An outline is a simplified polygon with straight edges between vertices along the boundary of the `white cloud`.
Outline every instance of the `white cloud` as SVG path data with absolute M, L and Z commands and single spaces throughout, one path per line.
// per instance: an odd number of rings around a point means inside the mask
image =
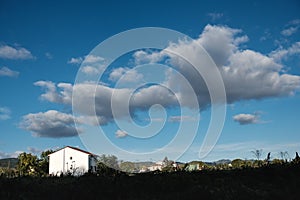
M 50 81 L 38 81 L 33 84 L 36 86 L 38 86 L 46 88 L 46 93 L 41 95 L 41 99 L 43 99 L 53 102 L 57 102 L 59 98 L 59 96 L 56 92 L 56 87 L 54 83 Z
M 296 33 L 298 30 L 300 26 L 300 20 L 298 19 L 296 19 L 291 21 L 285 26 L 287 27 L 283 30 L 281 32 L 282 35 L 288 37 L 286 36 L 290 36 Z
M 87 75 L 95 75 L 99 74 L 105 70 L 106 64 L 106 60 L 103 58 L 99 56 L 91 55 L 87 55 L 83 57 L 72 58 L 67 62 L 70 64 L 74 64 L 78 65 L 80 64 L 82 65 L 80 69 L 81 72 Z
M 115 136 L 118 138 L 123 138 L 127 136 L 129 134 L 125 131 L 121 130 L 117 130 L 115 133 Z
M 102 57 L 93 55 L 88 55 L 86 56 L 85 57 L 84 62 L 87 63 L 96 63 L 104 61 L 104 59 Z
M 11 110 L 9 108 L 5 107 L 0 107 L 0 120 L 6 120 L 11 118 L 10 114 L 11 116 Z
M 297 32 L 298 28 L 299 27 L 289 27 L 289 28 L 282 30 L 281 33 L 283 36 L 290 36 L 295 33 Z
M 172 92 L 165 88 L 159 85 L 151 85 L 153 86 L 146 87 L 136 92 L 132 97 L 131 106 L 133 106 L 133 108 L 140 109 L 147 109 L 153 105 L 155 104 L 159 104 L 163 106 L 164 107 L 169 107 L 174 106 L 177 104 L 177 100 L 175 96 Z
M 45 93 L 41 95 L 40 99 L 45 100 L 52 102 L 59 103 L 69 104 L 71 103 L 72 95 L 72 85 L 68 83 L 59 83 L 56 87 L 55 83 L 54 83 L 50 81 L 38 81 L 34 83 L 35 86 L 39 86 L 45 89 Z M 57 88 L 61 90 L 58 93 Z
M 146 110 L 154 104 L 160 104 L 163 106 L 169 107 L 176 104 L 176 98 L 170 91 L 165 88 L 158 85 L 154 85 L 135 91 L 132 89 L 124 88 L 120 89 L 116 88 L 112 88 L 102 85 L 96 85 L 92 83 L 88 83 L 78 84 L 74 86 L 70 84 L 64 83 L 55 84 L 49 81 L 39 81 L 34 84 L 46 88 L 45 93 L 41 95 L 41 99 L 43 99 L 55 103 L 59 103 L 71 105 L 72 101 L 72 91 L 75 91 L 73 102 L 73 108 L 84 116 L 88 117 L 92 117 L 95 112 L 97 113 L 97 119 L 92 120 L 98 121 L 101 126 L 113 120 L 113 116 L 111 108 L 112 100 L 114 103 L 115 113 L 115 117 L 119 118 L 128 117 L 128 106 L 130 106 L 132 112 L 139 110 Z M 123 100 L 131 98 L 129 105 L 125 104 Z M 92 106 L 95 101 L 95 111 Z M 60 90 L 58 93 L 57 89 L 58 87 Z M 87 120 L 81 119 L 85 122 Z M 96 122 L 92 124 L 97 124 Z
M 91 75 L 100 73 L 101 71 L 101 69 L 97 68 L 96 67 L 87 65 L 88 66 L 83 66 L 81 69 L 81 70 L 83 73 Z
M 70 64 L 81 64 L 83 62 L 86 64 L 92 64 L 102 62 L 105 60 L 102 57 L 93 55 L 87 55 L 83 57 L 80 57 L 72 58 L 67 62 Z
M 117 80 L 121 79 L 121 82 L 127 83 L 138 82 L 143 79 L 143 74 L 139 74 L 136 70 L 132 69 L 131 71 L 129 68 L 123 68 L 119 67 L 121 68 L 117 68 L 112 71 L 109 76 L 109 80 L 113 81 L 117 81 Z
M 22 47 L 14 47 L 6 45 L 1 45 L 0 48 L 0 58 L 9 59 L 32 59 L 34 58 L 30 51 Z
M 298 42 L 294 43 L 291 47 L 285 49 L 281 47 L 281 48 L 278 49 L 271 52 L 269 56 L 275 60 L 276 61 L 281 62 L 283 60 L 288 58 L 288 57 L 300 54 L 300 42 Z
M 215 21 L 222 18 L 224 14 L 223 13 L 219 13 L 213 12 L 215 13 L 210 13 L 206 14 L 212 19 L 210 20 Z
M 253 114 L 238 114 L 234 116 L 233 115 L 233 120 L 239 123 L 240 125 L 255 124 L 260 122 L 259 119 L 259 115 Z
M 243 31 L 239 29 L 233 29 L 228 27 L 222 26 L 217 26 L 207 25 L 204 29 L 200 36 L 196 41 L 205 48 L 205 49 L 210 55 L 218 67 L 226 64 L 228 60 L 228 59 L 238 48 L 237 44 L 238 46 L 241 42 L 246 41 L 247 36 L 241 36 L 243 39 L 237 36 L 237 35 Z
M 77 57 L 79 58 L 72 58 L 67 62 L 70 64 L 81 64 L 83 60 L 83 58 L 81 57 Z
M 273 52 L 269 55 L 265 55 L 256 51 L 242 48 L 240 46 L 248 41 L 247 35 L 242 35 L 242 31 L 224 26 L 217 26 L 207 25 L 199 37 L 191 41 L 180 41 L 175 44 L 171 44 L 165 49 L 159 52 L 143 51 L 134 52 L 134 63 L 151 62 L 162 62 L 173 67 L 181 73 L 189 82 L 194 90 L 188 90 L 183 78 L 172 72 L 166 72 L 164 83 L 168 88 L 157 85 L 150 85 L 135 91 L 131 88 L 113 88 L 106 85 L 96 85 L 92 83 L 84 83 L 73 85 L 66 83 L 62 83 L 56 84 L 49 81 L 39 81 L 34 84 L 45 88 L 45 93 L 41 95 L 42 99 L 47 100 L 51 102 L 71 105 L 72 99 L 72 92 L 77 95 L 73 99 L 75 111 L 87 118 L 92 117 L 94 125 L 97 120 L 101 126 L 113 121 L 113 118 L 128 118 L 128 105 L 123 101 L 130 97 L 129 105 L 131 114 L 138 110 L 145 110 L 155 104 L 159 104 L 165 107 L 171 107 L 178 106 L 178 101 L 183 102 L 182 106 L 191 108 L 193 105 L 191 102 L 191 92 L 195 93 L 198 99 L 200 108 L 203 109 L 210 105 L 210 95 L 204 81 L 201 77 L 196 76 L 197 72 L 191 65 L 181 58 L 167 52 L 188 53 L 191 59 L 199 60 L 199 52 L 195 51 L 195 45 L 201 44 L 205 48 L 217 65 L 223 78 L 226 90 L 227 102 L 232 103 L 242 100 L 261 99 L 291 95 L 300 88 L 300 76 L 284 73 L 284 66 L 277 60 L 288 56 L 298 54 L 300 43 L 296 43 L 286 50 L 289 52 L 282 56 L 276 55 L 279 50 Z M 113 70 L 109 77 L 110 80 L 118 80 L 119 77 L 126 76 L 126 72 L 132 71 L 134 72 L 125 80 L 132 80 L 136 75 L 134 71 L 124 67 Z M 117 108 L 114 117 L 111 109 L 112 101 Z M 90 62 L 98 61 L 103 62 L 103 59 L 91 57 Z M 255 122 L 255 117 L 248 116 L 250 122 Z M 96 110 L 97 118 L 92 116 Z M 90 107 L 95 103 L 95 109 Z
M 281 65 L 273 61 L 273 59 L 259 53 L 249 50 L 244 51 L 235 53 L 229 59 L 229 64 L 223 67 L 221 72 L 222 74 L 226 89 L 226 93 L 228 102 L 232 103 L 239 100 L 256 99 L 261 99 L 271 97 L 291 95 L 299 87 L 300 81 L 300 77 L 287 74 L 280 74 L 282 67 Z
M 19 73 L 18 71 L 14 71 L 10 69 L 7 67 L 2 67 L 0 70 L 0 76 L 16 77 L 18 77 Z
M 126 71 L 126 70 L 130 70 L 127 68 L 118 68 L 116 69 L 115 69 L 110 73 L 109 78 L 110 80 L 115 81 L 119 79 Z
M 198 44 L 203 46 L 215 62 L 221 72 L 225 86 L 228 103 L 232 103 L 240 100 L 259 99 L 292 95 L 295 91 L 299 89 L 300 83 L 300 76 L 282 73 L 284 66 L 277 60 L 280 58 L 294 55 L 299 53 L 299 47 L 300 43 L 296 43 L 286 50 L 288 53 L 278 50 L 273 52 L 269 55 L 262 54 L 253 50 L 246 49 L 242 49 L 239 45 L 247 41 L 248 37 L 244 35 L 238 35 L 243 32 L 238 29 L 234 29 L 224 26 L 217 26 L 207 25 L 198 38 L 190 42 L 181 41 L 177 44 L 171 45 L 162 51 L 165 56 L 169 50 L 179 53 L 184 52 L 188 52 L 191 58 L 197 60 L 198 58 L 194 46 Z M 166 63 L 174 67 L 187 77 L 194 89 L 198 98 L 201 108 L 209 104 L 210 98 L 204 81 L 195 76 L 196 71 L 187 63 L 183 60 L 168 54 L 169 58 Z M 178 77 L 171 74 L 168 78 L 167 83 L 172 91 L 182 83 Z M 139 61 L 146 57 L 147 59 L 151 59 L 151 53 L 147 52 L 141 52 L 134 57 Z M 158 55 L 162 52 L 154 52 L 155 62 Z M 187 97 L 191 95 L 186 94 L 181 97 Z M 136 56 L 141 54 L 141 58 Z M 165 59 L 166 55 L 161 61 Z M 184 91 L 180 91 L 182 94 Z
M 33 136 L 38 137 L 47 137 L 54 138 L 69 137 L 76 136 L 81 132 L 76 129 L 75 126 L 74 122 L 75 118 L 70 114 L 62 113 L 55 110 L 50 110 L 46 112 L 32 113 L 23 116 L 20 126 L 23 129 L 31 132 Z
M 136 66 L 137 65 L 144 63 L 156 63 L 161 61 L 166 55 L 164 51 L 156 52 L 148 52 L 141 50 L 137 50 L 133 55 Z

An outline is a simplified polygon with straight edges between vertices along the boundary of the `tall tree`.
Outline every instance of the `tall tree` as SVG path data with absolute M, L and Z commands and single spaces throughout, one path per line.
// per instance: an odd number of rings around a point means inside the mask
M 106 166 L 111 168 L 119 170 L 118 159 L 116 156 L 112 155 L 106 155 L 105 154 L 101 155 L 98 159 L 98 162 L 105 164 Z
M 260 159 L 262 155 L 263 150 L 261 149 L 257 150 L 259 149 L 252 151 L 251 151 L 253 155 L 254 155 L 257 160 L 261 160 Z
M 37 156 L 31 155 L 33 154 L 22 152 L 24 153 L 19 154 L 18 159 L 17 169 L 19 173 L 21 176 L 32 175 L 36 175 L 38 171 L 38 161 Z
M 49 159 L 48 155 L 54 152 L 53 150 L 46 150 L 41 153 L 40 158 L 38 161 L 38 166 L 40 175 L 44 175 L 48 174 L 49 170 Z
M 240 168 L 244 167 L 245 163 L 244 160 L 240 159 L 234 159 L 231 163 L 231 164 L 233 168 Z
M 289 158 L 289 155 L 287 151 L 283 151 L 285 152 L 282 151 L 280 152 L 279 153 L 279 154 L 281 158 L 284 162 L 287 162 Z
M 260 167 L 264 164 L 263 163 L 261 160 L 263 150 L 261 149 L 256 149 L 258 150 L 251 151 L 254 156 L 255 156 L 256 160 L 254 163 L 254 167 L 255 165 L 259 167 Z

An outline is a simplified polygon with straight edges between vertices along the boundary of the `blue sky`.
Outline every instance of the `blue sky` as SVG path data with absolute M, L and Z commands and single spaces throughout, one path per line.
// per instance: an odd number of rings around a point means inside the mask
M 263 148 L 264 154 L 271 151 L 273 158 L 278 157 L 280 151 L 288 151 L 291 157 L 300 149 L 299 119 L 300 101 L 300 3 L 296 1 L 170 1 L 159 2 L 121 1 L 74 1 L 53 2 L 27 1 L 1 1 L 0 8 L 0 158 L 13 157 L 24 151 L 37 154 L 46 149 L 53 149 L 67 145 L 75 146 L 89 150 L 96 150 L 83 143 L 84 138 L 93 132 L 100 134 L 87 107 L 91 88 L 88 84 L 75 86 L 75 79 L 79 72 L 88 75 L 100 73 L 101 69 L 94 67 L 104 60 L 100 56 L 89 53 L 100 43 L 116 34 L 133 28 L 150 27 L 161 27 L 178 31 L 192 38 L 194 42 L 204 47 L 215 63 L 223 78 L 227 99 L 227 111 L 223 129 L 214 149 L 203 160 L 209 161 L 230 158 L 254 158 L 250 151 Z M 137 152 L 147 152 L 162 148 L 175 137 L 181 123 L 186 129 L 186 140 L 190 139 L 193 125 L 200 125 L 193 142 L 187 150 L 178 160 L 186 161 L 199 159 L 198 154 L 210 121 L 211 113 L 209 98 L 206 87 L 201 79 L 194 78 L 190 65 L 165 52 L 152 49 L 141 49 L 126 54 L 114 61 L 104 73 L 96 93 L 97 119 L 100 127 L 112 143 L 128 151 Z M 140 136 L 117 127 L 116 120 L 128 124 L 129 116 L 123 113 L 112 117 L 111 111 L 107 104 L 110 92 L 114 91 L 117 81 L 123 77 L 123 81 L 117 90 L 117 105 L 122 105 L 122 99 L 127 91 L 135 90 L 131 113 L 134 122 L 145 127 Z M 108 149 L 98 140 L 94 142 L 97 147 L 97 153 L 115 154 L 122 160 L 159 160 L 167 156 L 173 160 L 178 153 L 183 153 L 181 148 L 165 148 L 162 154 L 145 155 L 141 158 Z M 201 112 L 197 111 L 188 101 L 191 97 L 185 89 L 174 91 L 177 86 L 183 84 L 182 80 L 176 76 L 176 70 L 183 73 L 194 89 Z M 177 44 L 176 50 L 185 52 L 197 59 L 197 52 L 192 50 L 192 43 Z M 76 106 L 79 116 L 72 116 L 72 91 L 78 92 L 80 104 Z M 154 126 L 160 126 L 164 117 L 166 122 L 162 130 L 152 137 L 155 127 L 147 127 L 152 116 Z M 151 84 L 136 87 L 141 83 L 146 83 L 149 77 L 167 85 L 169 89 Z M 172 92 L 182 96 L 183 112 Z M 152 115 L 148 116 L 148 109 L 154 104 L 160 104 L 166 107 L 165 111 L 160 106 L 149 110 Z M 165 50 L 172 50 L 172 46 L 166 46 Z M 167 66 L 171 72 L 164 68 L 160 65 Z M 79 126 L 76 131 L 74 121 Z M 157 63 L 153 67 L 149 63 Z M 182 139 L 183 147 L 186 141 Z

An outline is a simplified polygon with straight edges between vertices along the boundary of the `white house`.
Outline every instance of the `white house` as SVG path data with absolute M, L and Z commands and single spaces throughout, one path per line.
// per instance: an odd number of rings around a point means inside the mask
M 70 173 L 77 176 L 82 175 L 88 171 L 93 172 L 97 171 L 96 170 L 96 156 L 93 154 L 89 152 L 82 150 L 81 149 L 69 146 L 60 149 L 50 154 L 49 155 L 49 174 L 52 175 L 57 175 L 66 174 Z

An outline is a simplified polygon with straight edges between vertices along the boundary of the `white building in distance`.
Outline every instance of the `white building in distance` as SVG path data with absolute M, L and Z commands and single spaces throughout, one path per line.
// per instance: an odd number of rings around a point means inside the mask
M 49 174 L 51 175 L 58 176 L 62 174 L 71 174 L 77 176 L 82 175 L 87 172 L 95 172 L 96 170 L 96 156 L 93 154 L 89 152 L 82 150 L 81 149 L 69 146 L 60 149 L 50 154 L 49 155 Z
M 156 162 L 154 165 L 148 167 L 148 170 L 151 171 L 156 171 L 157 170 L 162 171 L 163 166 L 164 168 L 164 163 L 161 161 Z

